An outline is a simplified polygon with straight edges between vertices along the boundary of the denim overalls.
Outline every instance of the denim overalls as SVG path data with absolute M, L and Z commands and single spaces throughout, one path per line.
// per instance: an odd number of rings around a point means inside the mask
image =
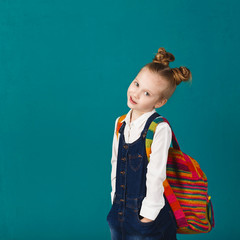
M 116 180 L 116 189 L 112 206 L 107 216 L 107 221 L 110 227 L 111 237 L 112 240 L 176 240 L 177 224 L 171 208 L 164 194 L 165 204 L 154 221 L 145 223 L 140 221 L 142 217 L 139 215 L 141 207 L 142 201 L 146 195 L 146 175 L 148 162 L 145 147 L 145 139 L 148 128 L 152 122 L 159 114 L 155 111 L 148 119 L 142 132 L 140 137 L 132 143 L 126 143 L 124 136 L 125 120 L 123 123 L 119 131 L 120 135 L 117 161 Z

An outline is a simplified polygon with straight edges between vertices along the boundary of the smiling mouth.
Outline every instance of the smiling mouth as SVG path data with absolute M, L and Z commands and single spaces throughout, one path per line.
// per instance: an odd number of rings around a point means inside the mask
M 137 103 L 133 101 L 132 97 L 130 95 L 130 102 L 134 104 L 138 104 Z

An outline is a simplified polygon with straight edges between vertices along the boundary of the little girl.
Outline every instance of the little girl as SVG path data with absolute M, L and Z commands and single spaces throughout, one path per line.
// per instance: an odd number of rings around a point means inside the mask
M 170 68 L 168 63 L 176 60 L 174 56 L 163 48 L 159 48 L 158 52 L 151 63 L 146 64 L 140 71 L 128 88 L 127 95 L 127 104 L 130 109 L 123 121 L 118 136 L 116 135 L 117 123 L 120 117 L 116 118 L 112 149 L 112 157 L 111 162 L 112 166 L 111 179 L 112 190 L 111 195 L 112 206 L 107 216 L 107 220 L 110 228 L 111 236 L 111 240 L 176 240 L 177 226 L 176 221 L 171 208 L 164 194 L 164 190 L 163 183 L 166 178 L 166 168 L 169 148 L 172 140 L 172 132 L 170 127 L 167 122 L 162 122 L 157 125 L 153 140 L 151 147 L 150 161 L 148 162 L 145 146 L 145 135 L 143 133 L 147 130 L 151 123 L 158 115 L 155 109 L 164 105 L 174 92 L 177 86 L 182 81 L 187 81 L 192 79 L 192 75 L 188 68 L 184 67 L 176 68 Z

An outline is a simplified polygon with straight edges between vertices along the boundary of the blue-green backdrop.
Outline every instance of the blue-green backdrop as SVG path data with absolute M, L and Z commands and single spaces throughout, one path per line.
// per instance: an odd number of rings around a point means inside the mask
M 111 150 L 115 119 L 128 111 L 126 92 L 130 83 L 143 65 L 151 61 L 160 46 L 174 54 L 176 60 L 169 66 L 174 67 L 186 66 L 191 70 L 193 77 L 192 85 L 181 83 L 168 103 L 157 111 L 170 121 L 182 150 L 197 160 L 209 179 L 209 193 L 212 197 L 216 226 L 210 233 L 193 235 L 178 235 L 178 239 L 210 240 L 215 239 L 239 239 L 238 225 L 239 213 L 239 162 L 238 143 L 240 115 L 239 106 L 240 83 L 239 78 L 239 1 L 206 0 L 200 1 L 187 1 L 181 0 L 169 1 L 115 0 L 89 1 L 65 0 L 0 0 L 0 240 L 34 240 L 111 239 L 106 217 L 111 205 L 110 194 Z

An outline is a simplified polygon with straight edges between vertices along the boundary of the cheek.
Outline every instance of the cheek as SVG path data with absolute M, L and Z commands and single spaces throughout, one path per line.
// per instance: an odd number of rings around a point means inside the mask
M 132 85 L 131 84 L 128 88 L 127 93 L 128 91 L 128 93 L 132 91 L 133 87 L 132 89 Z
M 141 100 L 142 105 L 145 106 L 150 106 L 148 105 L 152 104 L 152 100 L 146 97 L 143 97 Z

